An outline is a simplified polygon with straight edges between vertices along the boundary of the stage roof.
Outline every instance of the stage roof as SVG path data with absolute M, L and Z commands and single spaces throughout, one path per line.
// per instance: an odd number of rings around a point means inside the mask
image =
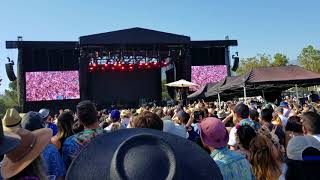
M 109 32 L 90 35 L 80 37 L 80 44 L 83 45 L 98 45 L 119 44 L 188 44 L 190 41 L 190 37 L 182 35 L 173 34 L 171 33 L 163 32 L 147 29 L 136 27 L 134 28 L 133 28 L 121 30 Z

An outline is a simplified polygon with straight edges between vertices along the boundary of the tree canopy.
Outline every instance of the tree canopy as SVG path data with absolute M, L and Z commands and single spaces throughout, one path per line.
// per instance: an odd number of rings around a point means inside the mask
M 251 69 L 259 67 L 281 66 L 285 66 L 288 65 L 289 61 L 289 60 L 286 55 L 280 53 L 276 53 L 272 58 L 270 55 L 264 54 L 258 54 L 257 56 L 246 58 L 241 59 L 239 67 L 236 72 L 238 76 L 246 73 L 250 71 Z
M 298 60 L 301 66 L 302 65 L 305 69 L 316 72 L 320 72 L 320 50 L 319 50 L 314 47 L 310 45 L 304 48 L 303 48 L 299 56 L 298 55 Z
M 6 89 L 4 95 L 1 95 L 0 100 L 0 116 L 5 114 L 6 109 L 16 107 L 19 105 L 18 98 L 17 86 L 17 82 L 15 81 L 13 81 L 9 83 L 9 89 Z

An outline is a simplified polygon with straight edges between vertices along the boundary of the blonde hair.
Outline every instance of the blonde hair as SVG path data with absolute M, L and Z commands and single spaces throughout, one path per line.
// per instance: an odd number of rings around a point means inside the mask
M 272 143 L 271 140 L 261 135 L 257 136 L 251 140 L 249 148 L 250 154 L 250 155 L 249 159 L 252 166 L 253 172 L 257 180 L 267 180 L 278 179 L 281 174 L 281 164 L 276 154 Z

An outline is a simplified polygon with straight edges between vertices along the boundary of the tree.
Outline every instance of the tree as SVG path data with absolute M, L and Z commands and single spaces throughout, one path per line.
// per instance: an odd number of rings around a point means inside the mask
M 238 76 L 239 75 L 242 75 L 250 71 L 251 69 L 259 67 L 267 67 L 271 65 L 271 57 L 265 54 L 258 54 L 258 56 L 247 58 L 241 59 L 239 67 L 236 72 Z
M 303 49 L 298 57 L 298 60 L 301 66 L 302 65 L 305 69 L 316 72 L 320 72 L 320 50 L 316 49 L 311 45 L 308 46 L 304 48 Z
M 7 90 L 5 90 L 5 94 L 3 98 L 3 99 L 5 103 L 7 108 L 11 108 L 19 105 L 18 98 L 17 85 L 17 81 L 13 81 L 9 83 L 9 89 Z
M 239 67 L 237 71 L 236 70 L 237 75 L 241 75 L 246 73 L 250 71 L 251 69 L 261 67 L 281 66 L 287 66 L 289 62 L 289 60 L 287 56 L 283 54 L 279 53 L 276 53 L 273 57 L 273 59 L 270 55 L 264 54 L 258 54 L 257 56 L 248 58 L 241 59 Z
M 4 100 L 2 99 L 0 99 L 0 119 L 1 117 L 1 120 L 4 115 L 7 108 Z
M 273 58 L 272 66 L 287 66 L 289 62 L 289 60 L 286 55 L 280 53 L 276 53 Z

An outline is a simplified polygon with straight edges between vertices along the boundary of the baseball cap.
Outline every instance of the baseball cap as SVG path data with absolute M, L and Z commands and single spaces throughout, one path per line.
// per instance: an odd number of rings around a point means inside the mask
M 44 108 L 40 110 L 39 113 L 42 119 L 44 119 L 48 117 L 50 112 L 48 109 L 44 109 Z
M 208 117 L 210 118 L 205 118 L 200 124 L 200 135 L 203 142 L 207 145 L 211 147 L 217 148 L 221 148 L 226 146 L 228 142 L 229 138 L 229 136 L 224 124 L 219 119 L 212 117 Z
M 283 101 L 279 103 L 281 104 L 278 106 L 283 107 L 287 107 L 288 105 L 288 103 Z
M 119 120 L 120 118 L 120 111 L 116 109 L 114 110 L 112 110 L 110 114 L 111 121 L 112 120 Z
M 40 115 L 40 113 L 32 111 L 31 111 L 27 113 L 26 113 L 22 119 L 21 126 L 21 127 L 30 131 L 33 131 L 39 129 L 44 128 L 43 121 Z
M 300 161 L 305 160 L 308 158 L 304 156 L 303 155 L 304 151 L 309 148 L 313 148 L 319 151 L 320 153 L 320 142 L 315 138 L 311 136 L 294 136 L 289 142 L 287 148 L 287 157 L 292 160 L 300 160 Z M 319 160 L 320 157 L 318 155 L 317 159 Z

